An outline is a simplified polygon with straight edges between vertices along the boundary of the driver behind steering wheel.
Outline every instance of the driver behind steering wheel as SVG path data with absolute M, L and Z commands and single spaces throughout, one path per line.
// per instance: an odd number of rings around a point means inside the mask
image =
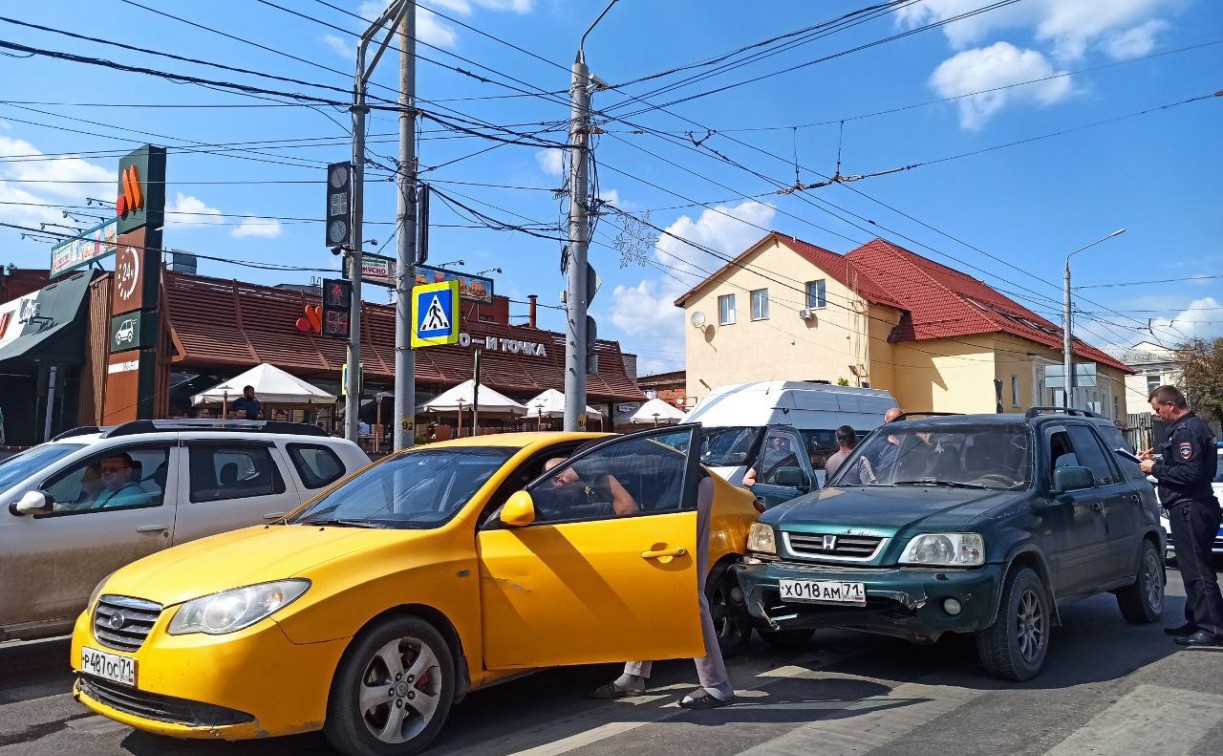
M 587 505 L 611 505 L 612 512 L 617 516 L 626 516 L 636 514 L 641 511 L 640 507 L 623 485 L 612 474 L 598 474 L 589 482 L 584 481 L 578 474 L 574 467 L 569 467 L 552 478 L 550 482 L 554 490 L 568 496 L 581 496 Z M 564 462 L 566 458 L 556 457 L 545 461 L 544 471 L 549 472 Z

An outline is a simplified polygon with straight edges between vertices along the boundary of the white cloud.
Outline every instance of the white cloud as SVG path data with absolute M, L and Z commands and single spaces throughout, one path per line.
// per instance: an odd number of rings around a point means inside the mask
M 115 172 L 88 162 L 75 155 L 48 157 L 27 141 L 0 136 L 0 156 L 20 159 L 4 163 L 0 170 L 0 177 L 21 181 L 30 192 L 48 193 L 69 198 L 112 194 L 116 185 L 117 177 Z
M 1103 46 L 1107 52 L 1116 39 L 1157 20 L 1157 14 L 1182 4 L 1182 0 L 1026 0 L 1018 3 L 947 24 L 941 28 L 954 48 L 962 49 L 981 42 L 994 32 L 1010 28 L 1032 28 L 1037 40 L 1050 46 L 1055 57 L 1066 61 L 1080 58 L 1091 46 Z M 986 4 L 983 0 L 926 0 L 920 3 L 905 6 L 897 10 L 898 24 L 908 28 L 946 19 L 981 8 Z M 1151 37 L 1163 28 L 1149 28 L 1135 33 L 1137 38 Z M 1127 49 L 1123 41 L 1121 50 Z
M 1223 324 L 1220 324 L 1219 310 L 1223 305 L 1211 296 L 1191 301 L 1190 306 L 1169 320 L 1161 318 L 1152 321 L 1151 328 L 1154 333 L 1163 343 L 1172 344 L 1195 338 L 1212 338 L 1223 335 Z
M 614 189 L 609 189 L 605 190 L 601 190 L 599 194 L 599 199 L 605 203 L 617 207 L 623 208 L 622 202 L 618 190 Z
M 244 219 L 237 227 L 232 230 L 231 235 L 238 238 L 254 237 L 265 238 L 275 238 L 280 236 L 282 232 L 282 226 L 280 221 L 272 219 Z
M 709 272 L 722 266 L 722 261 L 675 238 L 679 237 L 729 256 L 737 256 L 764 236 L 775 214 L 773 207 L 752 200 L 733 207 L 723 206 L 705 210 L 696 220 L 684 215 L 668 227 L 657 243 L 653 253 L 660 263 L 675 269 L 675 275 L 643 280 L 635 286 L 617 285 L 612 292 L 611 322 L 628 336 L 648 337 L 648 347 L 641 347 L 642 351 L 682 354 L 684 347 L 684 312 L 673 301 L 695 284 L 706 278 Z M 644 358 L 639 365 L 639 372 L 672 369 L 674 364 Z
M 541 170 L 550 176 L 558 177 L 562 175 L 564 168 L 564 150 L 557 148 L 546 148 L 535 153 L 535 158 Z
M 724 264 L 707 253 L 673 237 L 679 237 L 727 255 L 736 256 L 764 236 L 776 213 L 772 206 L 753 201 L 746 201 L 736 206 L 719 206 L 704 210 L 696 221 L 685 215 L 666 228 L 667 234 L 662 234 L 656 246 L 655 255 L 662 263 L 678 268 L 685 273 L 703 279 L 710 271 Z
M 178 192 L 173 202 L 167 203 L 166 212 L 166 225 L 182 228 L 199 227 L 209 225 L 215 225 L 224 223 L 224 216 L 220 210 L 209 206 L 199 198 Z
M 1006 42 L 999 42 L 988 47 L 965 50 L 940 64 L 930 78 L 930 85 L 941 97 L 953 97 L 1051 76 L 1058 73 L 1044 55 L 1035 50 L 1021 50 Z M 965 97 L 957 101 L 961 127 L 972 130 L 981 129 L 990 118 L 1010 102 L 1031 102 L 1046 105 L 1062 101 L 1074 93 L 1069 76 L 1042 82 Z
M 1154 19 L 1143 24 L 1110 36 L 1104 40 L 1103 48 L 1107 55 L 1117 60 L 1126 60 L 1144 56 L 1150 53 L 1155 47 L 1157 35 L 1165 31 L 1170 26 L 1167 22 L 1160 19 Z
M 350 60 L 355 59 L 355 48 L 353 44 L 346 39 L 334 34 L 325 34 L 322 39 L 326 46 L 338 55 Z

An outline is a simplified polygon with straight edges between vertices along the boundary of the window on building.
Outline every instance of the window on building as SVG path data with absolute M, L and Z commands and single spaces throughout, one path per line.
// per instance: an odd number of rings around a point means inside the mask
M 1113 420 L 1121 420 L 1119 397 L 1115 396 L 1113 398 Z
M 820 309 L 826 307 L 826 282 L 823 278 L 815 281 L 811 281 L 806 284 L 806 307 Z
M 736 322 L 735 301 L 735 294 L 726 294 L 718 297 L 719 317 L 719 325 L 726 325 L 733 324 Z
M 1147 385 L 1147 392 L 1148 396 L 1161 386 L 1161 377 L 1158 373 L 1154 375 L 1148 375 L 1146 379 Z
M 751 292 L 751 320 L 761 320 L 768 319 L 769 315 L 769 310 L 768 289 L 759 289 Z
M 1012 403 L 1013 407 L 1021 407 L 1019 384 L 1018 376 L 1012 375 L 1011 378 L 1011 385 Z

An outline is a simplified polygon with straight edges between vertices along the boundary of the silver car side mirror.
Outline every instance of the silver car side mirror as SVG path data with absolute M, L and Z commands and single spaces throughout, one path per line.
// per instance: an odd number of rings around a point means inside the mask
M 13 515 L 22 516 L 48 513 L 53 510 L 54 502 L 50 495 L 42 491 L 33 490 L 25 493 L 21 498 L 11 505 L 11 511 Z

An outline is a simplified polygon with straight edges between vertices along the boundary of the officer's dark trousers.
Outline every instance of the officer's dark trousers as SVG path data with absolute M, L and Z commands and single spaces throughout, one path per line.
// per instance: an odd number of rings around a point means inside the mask
M 1187 597 L 1185 611 L 1187 621 L 1207 631 L 1223 635 L 1223 601 L 1212 559 L 1212 546 L 1220 525 L 1220 508 L 1213 502 L 1190 500 L 1175 505 L 1168 513 L 1176 554 L 1177 566 L 1183 578 Z

